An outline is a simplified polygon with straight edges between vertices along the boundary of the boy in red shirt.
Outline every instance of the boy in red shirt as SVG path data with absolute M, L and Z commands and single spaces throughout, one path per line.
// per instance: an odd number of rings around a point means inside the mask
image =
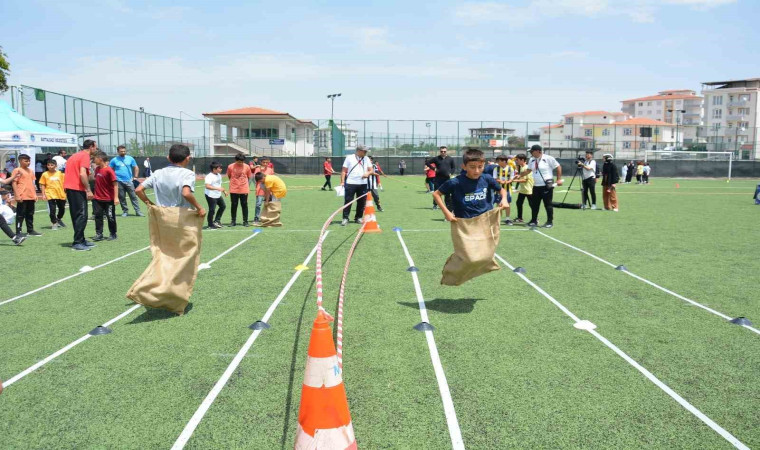
M 324 191 L 326 187 L 332 192 L 331 180 L 331 176 L 336 173 L 333 168 L 331 164 L 331 158 L 326 157 L 323 166 L 323 173 L 326 180 L 321 189 Z
M 253 176 L 250 167 L 245 162 L 245 155 L 239 152 L 235 157 L 235 162 L 228 166 L 226 174 L 229 180 L 231 203 L 231 221 L 230 226 L 237 226 L 236 222 L 238 203 L 241 204 L 243 216 L 243 226 L 249 226 L 248 217 L 248 197 L 250 190 L 250 180 Z
M 30 236 L 42 236 L 42 234 L 34 230 L 33 222 L 34 220 L 35 204 L 37 197 L 35 183 L 36 178 L 34 171 L 30 167 L 30 156 L 22 154 L 18 158 L 20 166 L 14 169 L 11 176 L 15 199 L 17 203 L 16 232 L 16 237 L 21 236 L 22 225 L 26 220 L 27 234 Z
M 96 235 L 93 237 L 93 241 L 98 241 L 107 240 L 112 241 L 117 239 L 117 226 L 115 216 L 115 205 L 119 205 L 118 194 L 118 187 L 117 178 L 114 171 L 108 164 L 109 158 L 104 152 L 100 152 L 94 155 L 94 162 L 96 166 L 95 173 L 95 188 L 93 204 L 93 211 L 95 218 Z M 103 232 L 103 216 L 105 215 L 108 221 L 109 237 L 104 239 Z

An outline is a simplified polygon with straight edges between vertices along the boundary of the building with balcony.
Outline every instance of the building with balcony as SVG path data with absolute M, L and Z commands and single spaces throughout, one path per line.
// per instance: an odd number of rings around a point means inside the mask
M 707 82 L 702 83 L 702 93 L 704 97 L 704 126 L 700 128 L 700 134 L 707 143 L 707 149 L 711 151 L 732 151 L 738 159 L 760 159 L 760 146 L 758 142 L 758 127 L 760 127 L 760 77 L 751 79 Z
M 563 115 L 562 121 L 558 123 L 541 127 L 540 138 L 540 144 L 546 148 L 579 149 L 592 148 L 593 144 L 593 139 L 584 128 L 585 125 L 608 125 L 616 121 L 621 121 L 627 119 L 628 115 L 623 112 L 613 112 L 601 111 L 591 111 L 575 112 Z
M 209 140 L 210 156 L 219 155 L 232 155 L 242 152 L 249 155 L 271 155 L 278 156 L 291 155 L 308 156 L 314 154 L 314 130 L 316 126 L 311 121 L 298 119 L 287 113 L 256 107 L 244 108 L 203 114 L 209 121 Z
M 697 131 L 702 122 L 703 106 L 703 97 L 697 95 L 695 91 L 686 89 L 661 91 L 655 95 L 630 99 L 622 101 L 622 111 L 635 118 L 646 118 L 682 126 L 680 130 L 684 137 L 678 140 L 686 145 L 698 142 Z
M 488 127 L 490 128 L 469 128 L 470 137 L 473 139 L 481 142 L 480 146 L 489 147 L 505 147 L 509 145 L 508 142 L 509 137 L 513 137 L 515 133 L 515 129 Z

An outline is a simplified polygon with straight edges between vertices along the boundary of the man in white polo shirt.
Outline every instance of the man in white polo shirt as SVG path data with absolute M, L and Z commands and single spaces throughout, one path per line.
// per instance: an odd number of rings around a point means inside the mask
M 356 153 L 345 158 L 342 168 L 341 179 L 341 186 L 345 188 L 344 197 L 344 205 L 354 200 L 355 197 L 360 197 L 367 193 L 367 178 L 374 173 L 372 169 L 372 163 L 367 156 L 367 147 L 360 145 L 356 149 Z M 366 197 L 362 197 L 356 203 L 356 211 L 354 222 L 361 223 L 366 201 Z M 346 226 L 349 220 L 351 206 L 347 206 L 343 211 L 341 226 Z
M 561 186 L 563 182 L 562 178 L 562 168 L 554 157 L 543 154 L 541 145 L 533 145 L 530 150 L 531 157 L 528 163 L 529 168 L 533 174 L 534 183 L 533 192 L 530 198 L 530 205 L 532 213 L 532 217 L 527 226 L 538 226 L 538 216 L 540 209 L 541 202 L 543 201 L 547 216 L 545 228 L 553 228 L 553 208 L 552 203 L 554 186 Z M 553 174 L 555 169 L 557 172 L 556 180 Z

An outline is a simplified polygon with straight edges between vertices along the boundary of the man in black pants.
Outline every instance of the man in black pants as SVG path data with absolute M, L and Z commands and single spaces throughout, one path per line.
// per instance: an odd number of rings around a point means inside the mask
M 64 187 L 66 191 L 70 214 L 74 231 L 74 238 L 72 249 L 78 251 L 89 251 L 95 244 L 86 240 L 84 236 L 88 218 L 88 200 L 93 200 L 93 193 L 91 189 L 89 180 L 91 157 L 99 151 L 96 141 L 87 139 L 83 142 L 83 150 L 70 157 L 66 164 Z
M 531 158 L 528 163 L 529 168 L 533 174 L 534 184 L 533 192 L 530 198 L 530 204 L 532 213 L 532 217 L 528 225 L 533 227 L 538 226 L 538 216 L 540 209 L 541 202 L 543 201 L 546 211 L 547 217 L 546 228 L 553 228 L 553 187 L 562 185 L 563 184 L 561 167 L 554 157 L 542 154 L 542 147 L 539 145 L 533 145 L 530 150 Z M 553 172 L 556 168 L 558 178 L 554 179 Z
M 447 155 L 447 147 L 442 145 L 439 149 L 439 155 L 427 161 L 426 164 L 435 163 L 436 171 L 434 181 L 434 192 L 438 190 L 446 182 L 451 178 L 451 174 L 455 172 L 455 164 L 453 158 Z M 444 198 L 446 206 L 449 210 L 453 210 L 453 204 L 451 194 L 446 194 Z M 433 209 L 438 209 L 438 207 L 433 201 Z
M 590 193 L 591 203 L 591 209 L 596 210 L 596 193 L 595 189 L 597 164 L 593 159 L 593 150 L 587 150 L 585 154 L 585 162 L 578 164 L 582 169 L 582 188 L 583 186 L 582 195 L 582 207 L 584 210 L 587 206 Z
M 366 197 L 360 197 L 368 191 L 367 178 L 373 174 L 371 162 L 367 156 L 367 147 L 360 145 L 357 146 L 355 155 L 350 155 L 345 158 L 342 168 L 341 179 L 341 186 L 345 187 L 344 200 L 344 205 L 348 204 L 356 198 L 360 198 L 356 202 L 356 211 L 353 222 L 361 224 L 366 202 Z M 350 205 L 343 210 L 341 226 L 346 226 L 348 223 L 351 209 Z

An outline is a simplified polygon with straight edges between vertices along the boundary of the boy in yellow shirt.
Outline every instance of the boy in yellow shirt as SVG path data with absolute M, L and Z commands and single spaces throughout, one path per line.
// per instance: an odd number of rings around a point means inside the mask
M 533 175 L 527 164 L 527 156 L 524 154 L 518 154 L 515 159 L 517 163 L 518 169 L 517 177 L 514 181 L 518 183 L 518 197 L 516 202 L 517 210 L 517 217 L 514 222 L 517 223 L 524 223 L 523 216 L 523 205 L 526 199 L 529 199 L 532 194 L 534 182 Z
M 64 188 L 64 173 L 57 170 L 57 163 L 51 159 L 46 162 L 47 167 L 47 171 L 42 174 L 39 181 L 43 201 L 48 201 L 49 214 L 53 231 L 67 226 L 61 220 L 65 214 L 66 194 Z
M 287 195 L 287 187 L 282 179 L 275 175 L 270 175 L 260 172 L 254 176 L 256 183 L 262 182 L 264 193 L 265 202 L 275 202 L 279 201 Z

